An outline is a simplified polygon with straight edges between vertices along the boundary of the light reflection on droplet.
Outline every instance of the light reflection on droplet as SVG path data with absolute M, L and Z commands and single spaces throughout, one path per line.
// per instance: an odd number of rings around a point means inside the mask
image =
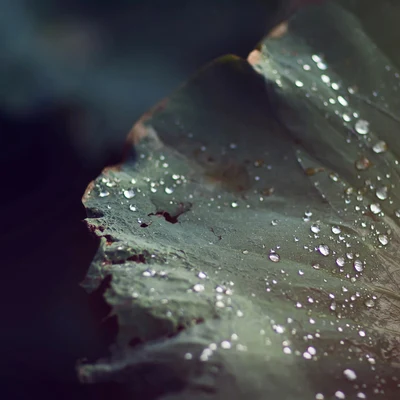
M 337 234 L 336 235 L 341 233 L 341 230 L 339 226 L 332 226 L 331 230 L 333 234 Z

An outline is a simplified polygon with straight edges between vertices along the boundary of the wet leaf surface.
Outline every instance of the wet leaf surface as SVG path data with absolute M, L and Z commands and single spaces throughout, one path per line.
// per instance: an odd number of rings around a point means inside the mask
M 120 326 L 110 358 L 78 368 L 82 382 L 118 381 L 132 397 L 160 399 L 328 399 L 399 398 L 399 316 L 400 298 L 398 268 L 399 225 L 398 104 L 399 74 L 388 58 L 375 47 L 352 16 L 335 5 L 328 5 L 298 13 L 285 36 L 266 40 L 258 64 L 252 67 L 242 59 L 225 56 L 202 70 L 171 97 L 165 107 L 148 120 L 150 135 L 139 143 L 137 164 L 126 162 L 119 171 L 111 169 L 99 176 L 86 194 L 85 203 L 91 212 L 86 224 L 103 239 L 83 284 L 88 291 L 94 291 L 105 277 L 112 276 L 104 296 Z M 325 22 L 313 31 L 305 29 L 316 19 Z

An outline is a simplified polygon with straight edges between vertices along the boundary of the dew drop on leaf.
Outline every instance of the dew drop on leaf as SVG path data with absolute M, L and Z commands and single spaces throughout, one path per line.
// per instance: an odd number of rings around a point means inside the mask
M 348 380 L 353 381 L 357 379 L 357 375 L 356 374 L 353 370 L 349 369 L 345 369 L 343 372 L 344 375 Z
M 381 245 L 386 246 L 389 242 L 388 236 L 383 234 L 380 234 L 378 237 L 378 239 Z
M 364 135 L 368 133 L 369 131 L 369 122 L 361 119 L 356 122 L 355 127 L 356 132 L 362 135 Z
M 373 145 L 373 148 L 372 148 L 375 153 L 379 154 L 384 152 L 387 151 L 388 148 L 386 142 L 382 141 L 379 141 Z
M 278 262 L 280 261 L 280 257 L 279 254 L 275 253 L 276 252 L 271 252 L 269 255 L 269 259 L 273 262 Z
M 370 209 L 373 214 L 379 214 L 381 212 L 381 208 L 380 204 L 376 203 L 374 203 L 370 205 Z
M 125 198 L 130 199 L 132 199 L 135 195 L 135 193 L 133 189 L 128 189 L 130 190 L 124 190 L 123 194 Z
M 324 256 L 328 256 L 330 252 L 329 246 L 325 244 L 322 244 L 318 246 L 318 251 Z

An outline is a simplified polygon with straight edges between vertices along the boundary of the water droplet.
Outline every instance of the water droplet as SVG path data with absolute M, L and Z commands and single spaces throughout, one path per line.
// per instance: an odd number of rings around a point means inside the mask
M 323 394 L 321 393 L 317 393 L 315 397 L 316 400 L 324 400 L 325 398 Z
M 221 342 L 221 348 L 226 349 L 231 349 L 231 344 L 230 342 L 225 340 L 226 341 Z
M 342 106 L 347 107 L 348 105 L 348 103 L 346 99 L 342 96 L 338 96 L 338 101 Z
M 315 63 L 322 62 L 322 58 L 319 56 L 315 54 L 314 53 L 311 57 L 312 59 Z
M 130 210 L 134 212 L 137 211 L 137 207 L 131 204 L 129 207 Z
M 384 152 L 387 151 L 388 147 L 386 143 L 387 142 L 382 141 L 378 141 L 378 142 L 374 144 L 372 148 L 375 153 L 379 154 Z
M 375 203 L 370 205 L 370 209 L 373 214 L 379 214 L 381 211 L 381 207 L 379 203 Z
M 365 337 L 366 335 L 365 331 L 361 330 L 358 332 L 360 337 Z
M 347 369 L 343 371 L 344 376 L 349 380 L 352 381 L 357 379 L 357 375 L 356 374 L 353 370 L 349 369 Z
M 201 279 L 205 279 L 207 278 L 207 274 L 203 272 L 199 272 L 197 276 L 199 276 L 197 277 Z
M 364 269 L 363 263 L 360 261 L 362 260 L 356 259 L 353 264 L 354 269 L 358 272 L 362 272 Z
M 236 202 L 232 202 L 231 205 L 232 208 L 237 208 L 238 207 L 238 203 Z
M 124 190 L 123 194 L 125 198 L 130 199 L 132 199 L 135 195 L 135 193 L 133 189 L 128 189 L 130 190 Z
M 103 190 L 99 192 L 99 197 L 101 197 L 101 198 L 109 196 L 110 194 L 108 191 L 104 190 Z
M 364 170 L 368 169 L 371 165 L 371 164 L 370 160 L 365 157 L 362 157 L 362 158 L 358 160 L 355 162 L 355 166 L 357 170 Z
M 386 246 L 389 242 L 388 236 L 384 234 L 380 234 L 378 237 L 378 239 L 381 245 Z
M 364 399 L 366 399 L 367 398 L 365 394 L 362 392 L 358 392 L 357 394 L 357 398 Z
M 345 261 L 344 257 L 339 257 L 336 259 L 336 263 L 339 267 L 343 267 L 345 265 Z
M 278 225 L 278 221 L 279 220 L 275 219 L 271 221 L 271 225 L 275 226 Z
M 321 79 L 324 83 L 329 84 L 330 84 L 330 77 L 326 75 L 322 74 L 324 75 L 321 75 Z
M 320 265 L 317 263 L 316 263 L 312 265 L 313 268 L 317 270 L 318 270 L 320 269 Z
M 304 85 L 304 83 L 298 80 L 296 80 L 295 83 L 296 86 L 299 87 L 303 87 Z
M 321 70 L 325 70 L 327 69 L 327 65 L 326 64 L 322 62 L 318 62 L 317 65 L 317 67 Z
M 386 200 L 388 196 L 388 190 L 387 186 L 383 186 L 378 188 L 377 187 L 376 194 L 377 198 L 381 200 Z
M 166 187 L 164 190 L 166 194 L 172 194 L 174 192 L 173 188 Z
M 335 90 L 339 90 L 339 85 L 337 83 L 333 82 L 331 85 L 332 89 Z
M 305 71 L 309 71 L 311 69 L 310 65 L 306 64 L 305 65 L 304 63 L 303 68 Z
M 324 256 L 328 256 L 330 252 L 329 246 L 324 244 L 322 244 L 318 246 L 318 251 Z
M 364 303 L 367 308 L 371 308 L 374 307 L 375 303 L 372 299 L 367 299 Z
M 204 285 L 200 284 L 195 284 L 193 287 L 193 291 L 198 292 L 203 292 L 205 289 Z
M 333 234 L 340 234 L 341 232 L 341 228 L 338 226 L 332 226 L 331 230 Z
M 365 120 L 360 119 L 356 122 L 355 127 L 356 132 L 362 135 L 364 135 L 368 133 L 369 131 L 369 122 Z
M 269 259 L 273 262 L 278 262 L 280 261 L 280 257 L 279 254 L 275 253 L 276 252 L 271 252 L 269 255 Z
M 339 399 L 344 399 L 346 398 L 345 394 L 341 391 L 336 391 L 335 393 L 335 397 Z
M 310 228 L 312 232 L 316 234 L 320 232 L 320 226 L 316 224 L 311 225 L 311 228 Z
M 279 325 L 273 325 L 273 330 L 277 333 L 281 334 L 285 332 L 285 328 L 283 326 Z

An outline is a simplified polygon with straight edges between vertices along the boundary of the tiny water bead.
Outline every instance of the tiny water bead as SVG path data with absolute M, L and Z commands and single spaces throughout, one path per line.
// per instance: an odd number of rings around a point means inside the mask
M 357 379 L 357 375 L 356 374 L 353 370 L 349 369 L 345 369 L 343 372 L 344 375 L 348 380 L 353 381 Z
M 369 159 L 365 157 L 363 157 L 361 158 L 355 162 L 355 166 L 357 170 L 362 171 L 368 169 L 371 165 L 371 163 Z
M 355 127 L 355 129 L 357 133 L 361 135 L 365 135 L 368 134 L 369 130 L 369 122 L 365 120 L 361 119 L 360 119 L 356 122 Z
M 335 393 L 335 397 L 338 399 L 344 399 L 346 398 L 345 394 L 341 391 L 336 391 Z
M 383 186 L 378 188 L 377 187 L 376 193 L 376 197 L 381 200 L 386 200 L 388 196 L 388 188 L 387 186 Z
M 345 265 L 345 261 L 344 257 L 339 257 L 336 259 L 336 263 L 339 267 L 343 267 Z
M 234 201 L 234 202 L 231 203 L 231 207 L 233 208 L 237 208 L 239 205 L 238 203 Z
M 367 299 L 364 303 L 367 308 L 372 308 L 376 305 L 375 304 L 374 300 L 370 299 Z
M 99 197 L 101 197 L 101 198 L 109 196 L 110 194 L 108 191 L 104 190 L 103 190 L 99 192 Z
M 331 230 L 333 234 L 336 234 L 337 235 L 341 233 L 341 228 L 338 226 L 332 226 Z
M 135 195 L 135 193 L 133 189 L 128 189 L 130 190 L 124 190 L 123 194 L 125 198 L 130 199 L 132 199 Z
M 362 272 L 364 270 L 364 266 L 361 260 L 356 259 L 353 264 L 354 269 L 358 272 Z
M 320 232 L 320 230 L 321 230 L 319 225 L 318 224 L 314 224 L 310 226 L 312 227 L 310 228 L 312 232 L 316 234 Z
M 318 251 L 319 251 L 321 255 L 326 256 L 328 256 L 330 253 L 330 249 L 328 245 L 324 244 L 320 244 L 318 247 Z
M 379 154 L 387 151 L 388 150 L 388 146 L 387 146 L 386 142 L 382 141 L 378 141 L 378 142 L 374 144 L 372 148 L 375 153 Z
M 384 234 L 380 234 L 378 237 L 378 241 L 379 241 L 381 245 L 386 246 L 389 242 L 388 236 Z
M 381 211 L 381 207 L 379 203 L 374 203 L 370 205 L 370 209 L 373 214 L 379 214 Z
M 279 262 L 280 260 L 280 255 L 275 252 L 271 252 L 269 255 L 269 259 L 273 262 Z
M 131 204 L 129 207 L 130 210 L 134 212 L 138 211 L 137 210 L 137 207 Z

